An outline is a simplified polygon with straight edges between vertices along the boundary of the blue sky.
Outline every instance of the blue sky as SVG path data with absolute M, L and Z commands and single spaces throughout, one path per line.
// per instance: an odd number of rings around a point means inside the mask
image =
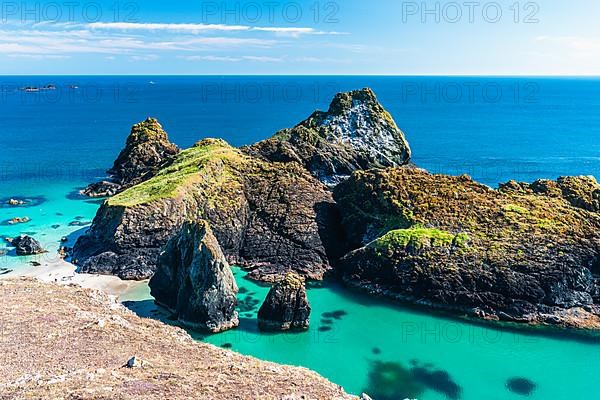
M 314 0 L 196 1 L 185 2 L 149 1 L 59 1 L 48 2 L 2 2 L 0 18 L 0 74 L 359 74 L 424 75 L 600 75 L 600 3 L 596 0 L 562 0 L 476 2 L 376 0 L 369 2 L 363 0 L 323 1 Z

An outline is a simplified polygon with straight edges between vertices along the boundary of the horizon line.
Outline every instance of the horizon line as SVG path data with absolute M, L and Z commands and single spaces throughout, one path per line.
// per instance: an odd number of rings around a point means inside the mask
M 543 78 L 600 78 L 600 74 L 581 74 L 577 75 L 559 74 L 218 74 L 214 73 L 198 74 L 131 74 L 127 73 L 123 74 L 48 74 L 0 74 L 0 77 L 24 77 L 39 76 L 58 77 L 65 76 L 100 77 L 104 76 L 108 77 L 121 76 L 154 77 L 200 77 L 204 76 L 239 77 L 279 76 L 284 77 L 488 77 L 492 78 L 501 77 L 520 77 Z

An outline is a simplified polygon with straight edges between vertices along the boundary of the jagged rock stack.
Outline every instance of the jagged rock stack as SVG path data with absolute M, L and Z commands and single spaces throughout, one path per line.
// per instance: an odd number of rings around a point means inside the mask
M 111 176 L 110 180 L 92 184 L 81 192 L 85 195 L 91 197 L 106 197 L 115 195 L 127 188 L 143 182 L 151 177 L 172 157 L 179 153 L 179 148 L 168 140 L 168 136 L 156 119 L 149 118 L 144 121 L 133 126 L 125 147 L 120 153 L 113 166 L 107 173 Z
M 272 138 L 258 143 L 245 149 L 251 154 L 276 162 L 299 162 L 318 179 L 329 186 L 333 186 L 347 178 L 356 170 L 402 166 L 408 163 L 411 157 L 411 150 L 403 133 L 398 127 L 391 116 L 378 101 L 373 90 L 366 88 L 361 90 L 336 94 L 327 112 L 316 111 L 310 117 L 293 128 L 280 131 Z
M 166 307 L 176 314 L 177 319 L 187 326 L 216 333 L 236 327 L 239 323 L 236 307 L 238 289 L 231 270 L 220 247 L 207 222 L 186 222 L 179 233 L 169 241 L 160 257 L 158 269 L 150 282 L 151 293 L 159 304 Z
M 25 256 L 36 255 L 41 254 L 46 252 L 38 241 L 27 235 L 20 235 L 20 236 L 11 240 L 10 244 L 15 247 L 18 256 Z
M 270 331 L 284 331 L 294 329 L 308 329 L 311 309 L 307 297 L 304 279 L 298 275 L 293 273 L 287 273 L 283 279 L 278 282 L 272 287 L 258 313 L 258 321 L 260 329 Z

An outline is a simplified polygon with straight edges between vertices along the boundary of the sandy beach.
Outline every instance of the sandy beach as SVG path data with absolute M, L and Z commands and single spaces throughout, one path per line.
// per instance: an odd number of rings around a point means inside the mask
M 147 281 L 125 281 L 113 276 L 85 274 L 76 273 L 76 266 L 63 260 L 45 260 L 43 259 L 35 260 L 42 265 L 36 266 L 30 265 L 26 265 L 26 261 L 9 273 L 1 276 L 0 279 L 8 279 L 18 277 L 30 277 L 35 278 L 43 282 L 65 284 L 63 285 L 75 284 L 84 288 L 95 289 L 99 290 L 109 295 L 116 296 L 121 299 L 135 297 L 135 293 L 143 293 L 147 285 Z

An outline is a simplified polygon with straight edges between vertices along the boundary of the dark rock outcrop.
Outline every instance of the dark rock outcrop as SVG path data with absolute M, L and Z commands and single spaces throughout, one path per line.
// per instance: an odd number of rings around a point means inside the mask
M 599 185 L 592 182 L 569 179 L 542 182 L 548 190 L 540 190 L 541 182 L 531 185 L 508 183 L 497 191 L 475 182 L 466 176 L 456 177 L 433 175 L 415 168 L 395 168 L 382 171 L 359 172 L 336 188 L 334 197 L 338 203 L 348 237 L 357 249 L 344 257 L 341 263 L 341 271 L 346 282 L 379 294 L 411 302 L 463 312 L 486 319 L 600 328 L 600 281 L 597 276 L 600 271 L 600 214 L 588 211 Z
M 109 197 L 113 196 L 117 194 L 123 190 L 123 186 L 117 183 L 109 181 L 101 181 L 89 185 L 84 189 L 81 192 L 83 195 L 94 198 L 105 197 Z
M 112 196 L 127 188 L 142 182 L 150 178 L 173 157 L 179 153 L 179 149 L 169 141 L 168 136 L 156 119 L 150 118 L 133 126 L 130 134 L 127 139 L 125 147 L 120 153 L 112 168 L 107 171 L 111 178 L 109 181 L 104 181 L 93 184 L 83 190 L 82 194 L 92 197 L 105 197 Z
M 238 289 L 231 270 L 220 247 L 207 222 L 187 222 L 183 226 L 179 234 L 170 239 L 159 258 L 158 269 L 150 281 L 151 293 L 158 303 L 172 310 L 184 325 L 216 333 L 236 327 L 239 323 L 236 308 Z
M 307 297 L 304 281 L 302 277 L 292 273 L 288 273 L 283 279 L 279 281 L 272 287 L 258 313 L 258 323 L 260 329 L 270 331 L 282 331 L 294 329 L 307 329 L 309 325 L 310 314 L 311 310 Z
M 108 200 L 100 209 L 89 231 L 78 240 L 74 248 L 74 256 L 84 272 L 114 274 L 126 279 L 147 279 L 154 273 L 160 249 L 178 232 L 185 221 L 202 219 L 208 221 L 228 261 L 250 269 L 252 278 L 271 281 L 291 270 L 312 279 L 320 279 L 331 268 L 328 249 L 341 249 L 335 226 L 337 215 L 330 192 L 297 163 L 272 163 L 249 156 L 221 140 L 207 139 L 182 152 L 166 167 L 149 180 L 133 187 Z
M 390 114 L 381 106 L 371 88 L 336 95 L 327 112 L 318 111 L 292 129 L 286 129 L 278 133 L 274 137 L 244 149 L 249 154 L 278 162 L 299 162 L 323 183 L 332 186 L 351 175 L 355 170 L 401 166 L 409 162 L 411 155 L 411 150 L 402 132 L 397 126 Z
M 31 237 L 27 235 L 20 235 L 19 237 L 12 239 L 10 243 L 16 250 L 17 256 L 25 256 L 36 255 L 41 254 L 46 252 L 38 241 Z

